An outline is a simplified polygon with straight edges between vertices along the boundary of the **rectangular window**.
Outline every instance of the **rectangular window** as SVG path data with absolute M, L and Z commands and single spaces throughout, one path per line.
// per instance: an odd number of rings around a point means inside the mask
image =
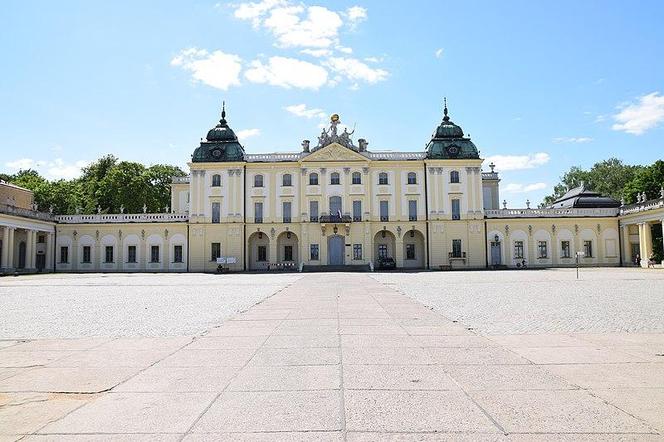
M 159 255 L 159 246 L 157 245 L 152 245 L 151 248 L 151 258 L 150 262 L 152 263 L 156 263 L 160 262 Z
M 452 242 L 452 257 L 455 258 L 461 258 L 462 256 L 462 246 L 461 239 L 453 239 Z
M 284 256 L 283 260 L 286 261 L 293 261 L 293 246 L 289 245 L 285 245 L 287 246 L 284 246 Z
M 458 199 L 453 199 L 451 200 L 452 206 L 452 219 L 455 220 L 459 220 L 460 218 L 460 200 Z
M 387 245 L 385 244 L 379 244 L 378 247 L 378 257 L 381 258 L 387 258 L 388 256 L 388 252 Z
M 282 185 L 286 187 L 292 186 L 292 176 L 289 174 L 284 174 L 282 180 Z
M 315 260 L 315 261 L 319 260 L 319 245 L 317 244 L 311 244 L 310 247 L 310 260 Z
M 113 261 L 113 246 L 106 246 L 105 249 L 105 262 L 108 263 L 112 263 Z
M 220 203 L 218 202 L 213 202 L 212 205 L 212 223 L 220 223 Z
M 388 201 L 380 201 L 380 221 L 389 221 L 389 205 Z
M 352 177 L 352 183 L 353 185 L 357 185 L 361 184 L 361 174 L 358 172 L 353 172 Z
M 43 235 L 39 235 L 38 237 L 38 241 L 36 242 L 41 243 L 43 243 L 41 244 L 45 243 L 45 236 Z
M 183 246 L 181 245 L 175 245 L 174 248 L 174 257 L 173 262 L 176 263 L 182 263 L 183 261 Z
M 215 243 L 211 243 L 211 256 L 210 260 L 216 263 L 216 259 L 220 257 L 221 255 L 221 244 L 217 242 L 213 242 Z
M 60 247 L 60 263 L 68 263 L 68 248 L 67 246 L 64 246 Z
M 283 222 L 286 223 L 290 223 L 291 221 L 291 202 L 283 202 L 282 205 L 282 210 Z
M 313 222 L 318 222 L 318 216 L 319 218 L 318 209 L 318 201 L 310 201 L 309 204 L 309 211 L 310 221 Z
M 257 261 L 260 262 L 266 262 L 267 260 L 267 250 L 266 246 L 258 246 L 257 251 Z
M 263 203 L 261 202 L 256 202 L 254 206 L 254 209 L 255 223 L 262 223 L 263 221 Z
M 353 260 L 362 260 L 362 244 L 354 244 L 353 247 Z
M 514 244 L 514 258 L 517 259 L 523 259 L 524 255 L 524 245 L 523 241 L 515 241 Z
M 585 256 L 587 257 L 591 257 L 593 256 L 592 253 L 593 252 L 592 247 L 592 241 L 590 240 L 585 240 L 584 243 L 584 248 Z
M 545 241 L 538 241 L 538 258 L 543 259 L 548 257 L 547 242 Z
M 353 201 L 353 221 L 360 222 L 362 219 L 362 204 L 361 200 L 355 200 L 357 201 Z
M 564 258 L 570 258 L 571 256 L 570 241 L 562 241 L 561 244 L 561 252 L 562 250 L 561 257 Z
M 82 262 L 85 263 L 90 263 L 91 261 L 91 247 L 89 246 L 84 246 L 83 249 L 83 255 Z
M 406 260 L 415 260 L 415 244 L 409 243 L 410 244 L 406 244 Z
M 134 245 L 129 245 L 127 251 L 127 262 L 130 263 L 137 263 L 136 246 Z
M 409 203 L 409 221 L 416 221 L 417 219 L 417 201 L 415 200 L 409 200 L 408 205 Z

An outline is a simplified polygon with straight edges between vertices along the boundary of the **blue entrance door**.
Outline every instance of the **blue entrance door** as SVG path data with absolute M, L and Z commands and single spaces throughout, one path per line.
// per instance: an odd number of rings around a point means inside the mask
M 328 238 L 328 265 L 344 265 L 345 245 L 344 241 L 345 241 L 344 237 L 339 235 L 333 235 Z

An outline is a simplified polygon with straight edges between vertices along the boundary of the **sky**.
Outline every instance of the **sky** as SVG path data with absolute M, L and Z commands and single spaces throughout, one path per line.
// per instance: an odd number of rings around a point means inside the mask
M 614 156 L 630 164 L 649 164 L 664 155 L 664 1 L 486 1 L 460 2 L 416 1 L 405 3 L 365 0 L 327 2 L 278 0 L 249 2 L 187 1 L 47 1 L 7 0 L 0 13 L 0 172 L 13 173 L 29 166 L 51 179 L 77 177 L 82 167 L 109 152 L 123 160 L 173 164 L 184 168 L 198 142 L 218 120 L 222 101 L 226 101 L 227 121 L 240 137 L 247 153 L 299 151 L 302 139 L 315 140 L 332 113 L 338 113 L 346 126 L 356 128 L 355 138 L 366 138 L 372 151 L 422 151 L 442 118 L 443 98 L 447 97 L 450 116 L 477 145 L 486 166 L 493 160 L 501 177 L 501 197 L 512 207 L 524 207 L 527 199 L 538 204 L 571 166 L 590 167 L 596 162 Z

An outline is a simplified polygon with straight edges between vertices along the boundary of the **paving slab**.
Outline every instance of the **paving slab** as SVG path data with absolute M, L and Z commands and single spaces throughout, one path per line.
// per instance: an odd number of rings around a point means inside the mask
M 382 390 L 459 390 L 459 387 L 445 371 L 441 365 L 350 365 L 346 364 L 344 368 L 344 389 Z
M 241 367 L 245 365 L 253 356 L 256 350 L 252 348 L 220 349 L 215 350 L 199 349 L 191 349 L 185 348 L 174 353 L 162 360 L 159 364 L 166 367 L 208 367 L 231 366 Z
M 278 431 L 341 431 L 342 427 L 340 391 L 330 390 L 328 391 L 290 391 L 268 392 L 226 392 L 222 394 L 200 419 L 193 429 L 194 433 Z
M 132 367 L 73 367 L 38 367 L 18 374 L 9 378 L 0 381 L 0 392 L 37 392 L 82 393 L 99 393 L 110 389 L 138 372 L 140 368 Z
M 215 398 L 216 393 L 108 393 L 89 403 L 57 421 L 47 425 L 38 432 L 41 434 L 114 433 L 185 433 Z
M 44 366 L 52 363 L 73 354 L 73 352 L 57 351 L 13 351 L 13 347 L 9 347 L 0 351 L 0 367 L 9 368 L 20 368 Z
M 619 388 L 664 388 L 664 365 L 648 363 L 625 363 L 621 364 L 580 364 L 546 365 L 547 370 L 582 388 L 598 389 Z
M 573 389 L 578 388 L 561 377 L 555 375 L 543 367 L 534 365 L 449 365 L 444 367 L 446 373 L 466 391 L 475 390 L 493 390 L 497 395 L 499 390 L 546 390 Z
M 269 348 L 265 347 L 258 350 L 249 363 L 252 366 L 287 366 L 310 365 L 337 365 L 340 361 L 340 354 L 339 349 L 335 347 L 310 348 Z
M 203 366 L 183 367 L 175 367 L 158 364 L 141 372 L 114 388 L 115 392 L 221 392 L 239 371 L 240 367 L 226 366 L 217 366 L 207 367 Z
M 294 442 L 339 442 L 344 441 L 344 434 L 340 431 L 308 431 L 304 432 L 275 432 L 231 433 L 190 433 L 184 437 L 183 442 L 208 442 L 217 441 L 250 442 L 269 442 L 273 441 Z
M 346 426 L 348 431 L 423 432 L 429 431 L 444 432 L 496 432 L 500 431 L 490 420 L 463 392 L 455 391 L 388 391 L 366 390 L 349 390 L 345 392 Z
M 37 393 L 18 393 L 12 394 L 0 393 L 0 436 L 9 439 L 14 435 L 20 435 L 32 433 L 48 423 L 61 418 L 76 409 L 84 405 L 94 398 L 89 396 Z
M 638 389 L 600 389 L 590 390 L 593 394 L 626 412 L 645 421 L 661 433 L 664 433 L 664 388 L 656 388 L 648 389 L 640 388 Z
M 535 394 L 531 391 L 504 391 L 498 394 L 492 391 L 471 391 L 470 394 L 487 413 L 492 416 L 507 433 L 655 433 L 654 429 L 644 422 L 594 396 L 583 390 L 541 390 Z
M 589 364 L 612 363 L 641 362 L 647 362 L 643 358 L 629 354 L 616 347 L 592 347 L 585 346 L 581 347 L 509 347 L 513 352 L 537 364 L 566 364 L 585 363 Z
M 228 387 L 227 391 L 267 391 L 290 390 L 327 390 L 340 389 L 340 365 L 305 365 L 303 366 L 251 366 L 244 369 L 234 378 Z

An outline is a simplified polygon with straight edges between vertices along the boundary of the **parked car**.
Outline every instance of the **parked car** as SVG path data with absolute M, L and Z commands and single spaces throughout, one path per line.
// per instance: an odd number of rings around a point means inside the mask
M 396 267 L 396 263 L 394 259 L 390 257 L 384 257 L 378 259 L 378 269 L 382 270 L 386 270 L 395 269 Z

